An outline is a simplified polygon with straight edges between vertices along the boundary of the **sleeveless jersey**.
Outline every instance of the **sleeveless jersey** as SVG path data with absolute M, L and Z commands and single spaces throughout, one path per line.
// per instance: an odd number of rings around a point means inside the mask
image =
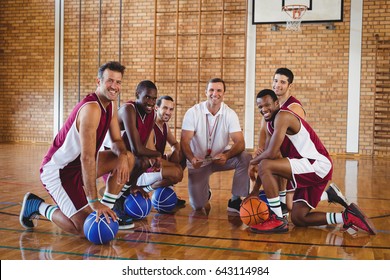
M 288 135 L 286 134 L 280 149 L 282 156 L 291 159 L 295 158 L 296 159 L 307 158 L 312 165 L 317 175 L 325 179 L 331 179 L 332 171 L 332 161 L 328 152 L 315 132 L 306 121 L 301 118 L 289 109 L 280 109 L 278 113 L 275 116 L 273 120 L 267 123 L 267 129 L 271 136 L 274 132 L 274 122 L 277 115 L 281 112 L 287 112 L 292 114 L 297 117 L 301 124 L 299 132 L 293 135 Z
M 135 109 L 136 113 L 136 126 L 140 136 L 141 144 L 146 145 L 149 136 L 153 128 L 155 119 L 155 111 L 151 111 L 153 112 L 149 114 L 146 114 L 146 113 L 142 116 L 136 105 L 135 101 L 130 101 L 126 103 L 130 105 Z M 128 150 L 132 151 L 130 144 L 129 139 L 126 132 L 124 132 L 122 137 L 125 143 Z
M 167 124 L 165 123 L 163 123 L 163 130 L 161 130 L 159 126 L 156 123 L 154 126 L 154 131 L 155 137 L 154 141 L 155 145 L 157 151 L 161 153 L 161 155 L 164 155 L 165 151 L 166 144 L 167 140 Z
M 298 99 L 293 96 L 291 96 L 282 104 L 281 105 L 280 109 L 289 109 L 288 107 L 292 104 L 297 104 L 301 106 L 302 107 L 303 107 L 301 103 Z
M 112 116 L 112 101 L 107 108 L 104 108 L 95 92 L 91 93 L 76 105 L 63 126 L 55 138 L 47 153 L 44 157 L 40 169 L 42 174 L 43 166 L 45 169 L 56 170 L 70 168 L 81 167 L 80 156 L 81 152 L 80 135 L 76 125 L 76 120 L 80 110 L 84 105 L 92 103 L 97 103 L 101 110 L 100 122 L 96 131 L 96 146 L 95 150 L 96 152 L 95 156 L 96 156 L 102 144 L 106 134 L 109 128 Z

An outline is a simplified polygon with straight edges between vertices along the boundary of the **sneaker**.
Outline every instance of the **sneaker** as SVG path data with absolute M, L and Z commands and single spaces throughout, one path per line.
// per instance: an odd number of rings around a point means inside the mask
M 229 199 L 228 204 L 227 211 L 232 212 L 238 213 L 239 215 L 240 211 L 240 206 L 242 202 L 241 198 L 240 198 L 233 200 Z
M 270 215 L 269 219 L 260 224 L 254 225 L 250 227 L 250 230 L 255 233 L 278 233 L 287 232 L 288 230 L 288 222 L 286 218 L 281 218 L 279 217 L 274 214 Z
M 347 231 L 351 228 L 355 230 L 359 228 L 369 233 L 374 235 L 377 233 L 376 229 L 369 219 L 366 216 L 359 208 L 355 203 L 351 203 L 345 210 L 342 215 L 344 224 L 343 229 Z
M 33 219 L 37 217 L 39 214 L 39 207 L 42 202 L 44 202 L 44 200 L 34 194 L 28 192 L 28 193 L 25 194 L 22 204 L 21 212 L 19 217 L 20 223 L 24 228 L 29 229 L 33 228 L 35 226 L 33 222 Z
M 338 188 L 336 184 L 333 183 L 332 182 L 326 190 L 326 192 L 328 196 L 328 202 L 331 203 L 337 203 L 341 205 L 346 208 L 348 207 L 349 203 L 348 203 L 346 198 L 343 195 L 339 188 Z
M 186 203 L 186 201 L 178 197 L 177 198 L 176 206 L 179 207 L 184 207 Z
M 118 218 L 119 230 L 129 229 L 134 228 L 134 223 L 132 218 L 128 215 L 126 213 L 123 207 L 124 201 L 123 196 L 118 199 L 115 202 L 113 209 L 112 209 L 116 214 Z
M 289 216 L 289 212 L 286 204 L 282 202 L 281 201 L 281 205 L 282 213 L 283 217 L 287 218 Z

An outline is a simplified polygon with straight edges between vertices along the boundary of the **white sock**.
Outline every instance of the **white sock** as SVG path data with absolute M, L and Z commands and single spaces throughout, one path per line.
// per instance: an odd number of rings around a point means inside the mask
M 269 205 L 271 209 L 275 214 L 277 216 L 280 218 L 282 218 L 283 217 L 282 212 L 280 201 L 280 196 L 273 198 L 268 198 Z
M 280 202 L 284 203 L 285 205 L 286 203 L 286 190 L 282 191 L 279 191 Z
M 326 219 L 328 224 L 338 224 L 343 223 L 342 213 L 326 213 Z
M 148 193 L 154 191 L 154 189 L 149 185 L 144 187 L 143 186 L 143 190 Z
M 122 188 L 118 195 L 118 199 L 121 195 L 122 197 L 122 194 L 126 192 L 127 190 L 128 189 L 132 186 L 128 185 L 125 184 Z
M 43 201 L 40 205 L 38 210 L 41 215 L 45 217 L 51 221 L 52 221 L 52 217 L 54 212 L 58 209 L 58 206 L 56 205 L 50 205 L 44 202 Z
M 112 209 L 114 205 L 117 198 L 121 196 L 119 196 L 114 194 L 109 193 L 105 191 L 102 200 L 101 198 L 101 203 L 107 206 L 111 209 Z

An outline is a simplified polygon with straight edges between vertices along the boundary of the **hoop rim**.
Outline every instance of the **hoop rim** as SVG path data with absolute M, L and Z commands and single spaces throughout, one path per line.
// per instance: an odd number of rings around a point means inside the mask
M 307 10 L 308 8 L 308 6 L 299 4 L 289 4 L 291 5 L 286 5 L 282 7 L 283 11 L 288 11 L 301 10 L 299 11 Z
M 286 5 L 282 7 L 282 10 L 288 14 L 289 16 L 295 20 L 299 20 L 304 15 L 308 8 L 308 6 L 299 4 L 289 4 L 291 5 Z M 289 13 L 292 12 L 292 14 Z

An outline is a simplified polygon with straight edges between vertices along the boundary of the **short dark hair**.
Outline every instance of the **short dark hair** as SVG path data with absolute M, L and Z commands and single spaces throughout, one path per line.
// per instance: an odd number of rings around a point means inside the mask
M 287 77 L 288 77 L 288 81 L 290 84 L 293 83 L 294 78 L 294 74 L 293 73 L 290 69 L 286 68 L 278 68 L 275 72 L 274 77 L 277 74 L 283 75 Z
M 136 88 L 136 94 L 139 93 L 140 93 L 146 89 L 155 89 L 157 92 L 157 88 L 156 86 L 152 81 L 148 80 L 144 80 L 140 82 L 139 83 Z
M 119 72 L 123 75 L 122 76 L 124 75 L 125 67 L 126 66 L 121 65 L 119 62 L 115 61 L 110 61 L 100 66 L 98 70 L 98 78 L 101 79 L 103 78 L 103 74 L 106 69 L 108 69 L 112 71 Z
M 274 100 L 272 101 L 277 101 L 278 99 L 278 98 L 274 91 L 270 89 L 264 89 L 260 91 L 259 92 L 256 97 L 256 98 L 260 98 L 264 97 L 268 95 Z
M 224 93 L 226 90 L 226 86 L 224 80 L 220 78 L 213 78 L 209 80 L 206 85 L 206 90 L 207 92 L 208 85 L 211 83 L 222 83 L 224 88 Z
M 174 102 L 173 98 L 171 96 L 165 95 L 160 97 L 159 97 L 156 102 L 156 104 L 159 108 L 161 106 L 162 100 L 166 100 Z

